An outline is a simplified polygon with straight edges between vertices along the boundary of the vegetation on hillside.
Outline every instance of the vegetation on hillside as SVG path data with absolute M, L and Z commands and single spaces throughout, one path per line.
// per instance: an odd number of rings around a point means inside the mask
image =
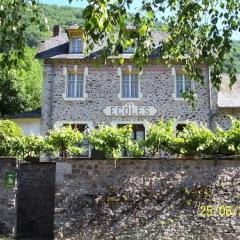
M 38 29 L 33 25 L 28 27 L 28 28 L 25 33 L 26 38 L 28 46 L 31 47 L 36 47 L 40 45 L 41 41 L 43 41 L 52 36 L 52 29 L 54 25 L 60 25 L 63 29 L 74 24 L 78 24 L 81 25 L 83 24 L 82 13 L 83 10 L 80 8 L 76 8 L 65 6 L 49 5 L 45 4 L 41 4 L 40 7 L 45 17 L 46 17 L 49 28 L 49 31 L 41 31 Z
M 233 48 L 231 52 L 232 53 L 228 55 L 226 59 L 225 66 L 225 71 L 230 67 L 231 63 L 229 60 L 230 57 L 232 56 L 234 60 L 234 66 L 237 70 L 238 73 L 240 73 L 240 38 L 239 41 L 234 41 L 233 44 Z

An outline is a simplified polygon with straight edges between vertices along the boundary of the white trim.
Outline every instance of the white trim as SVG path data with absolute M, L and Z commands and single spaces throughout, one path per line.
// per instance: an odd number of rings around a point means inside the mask
M 77 72 L 78 68 L 78 66 L 76 65 L 74 65 L 74 71 Z
M 65 101 L 85 101 L 88 96 L 88 94 L 86 92 L 86 84 L 88 73 L 88 67 L 86 67 L 84 68 L 83 79 L 83 97 L 79 98 L 73 98 L 67 97 L 67 92 L 68 80 L 68 76 L 67 67 L 63 67 L 63 72 L 65 84 L 64 90 L 63 97 Z M 77 74 L 78 66 L 76 65 L 74 65 L 74 71 L 75 73 L 73 74 Z M 76 76 L 75 77 L 76 79 Z
M 89 129 L 90 130 L 94 129 L 94 125 L 92 121 L 69 121 L 66 120 L 62 121 L 56 121 L 53 126 L 54 129 L 62 127 L 64 124 L 68 124 L 72 125 L 77 124 L 87 125 Z M 89 143 L 89 152 L 88 157 L 85 158 L 91 158 L 92 150 L 91 152 L 92 148 L 92 147 Z
M 143 74 L 138 74 L 138 98 L 128 98 L 124 97 L 123 99 L 122 94 L 122 71 L 121 67 L 118 67 L 117 73 L 120 78 L 120 91 L 117 95 L 120 101 L 137 101 L 142 99 L 143 95 L 141 92 L 141 86 L 140 88 L 141 82 L 141 78 L 139 77 Z M 128 65 L 129 76 L 131 76 L 132 69 L 132 65 Z M 131 93 L 131 86 L 130 82 L 131 80 L 129 81 L 130 91 Z M 131 77 L 129 78 L 131 79 Z

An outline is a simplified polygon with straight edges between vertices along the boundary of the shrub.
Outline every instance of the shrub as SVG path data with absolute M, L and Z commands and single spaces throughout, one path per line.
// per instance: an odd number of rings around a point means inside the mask
M 41 153 L 45 151 L 47 147 L 43 138 L 42 137 L 34 136 L 24 136 L 16 138 L 13 141 L 13 148 L 14 156 L 16 156 L 18 160 L 31 161 L 38 161 L 40 157 Z
M 174 121 L 169 121 L 165 122 L 161 120 L 156 123 L 151 125 L 151 126 L 145 140 L 144 139 L 143 145 L 146 149 L 146 154 L 151 156 L 152 157 L 153 157 L 162 150 L 166 152 L 169 152 L 171 148 L 171 144 L 173 144 L 173 140 L 175 137 Z
M 174 140 L 176 149 L 175 153 L 179 155 L 188 156 L 199 156 L 213 154 L 216 150 L 215 148 L 216 138 L 213 132 L 203 125 L 199 126 L 193 123 L 191 123 L 186 126 L 182 132 L 179 132 L 178 137 Z
M 75 154 L 79 154 L 83 152 L 85 150 L 77 146 L 83 141 L 83 134 L 78 131 L 77 129 L 73 129 L 71 126 L 66 126 L 68 127 L 63 127 L 55 129 L 51 131 L 50 131 L 49 135 L 46 139 L 47 149 L 48 149 L 48 153 L 51 154 L 57 155 L 59 152 L 63 160 L 64 157 L 65 158 L 70 155 Z
M 9 120 L 0 120 L 0 156 L 13 156 L 14 154 L 12 151 L 13 143 L 15 138 L 19 138 L 23 136 L 22 130 L 13 122 Z
M 116 126 L 107 126 L 103 125 L 96 129 L 92 130 L 90 133 L 88 138 L 90 143 L 98 150 L 103 152 L 104 153 L 109 157 L 111 157 L 115 159 L 119 159 L 122 155 L 122 151 L 126 149 L 127 150 L 135 150 L 134 153 L 135 153 L 139 152 L 136 146 L 131 140 L 131 135 L 132 131 L 131 126 L 126 126 L 119 128 Z
M 216 147 L 216 151 L 218 154 L 227 155 L 231 155 L 240 154 L 240 120 L 237 120 L 231 117 L 232 125 L 232 127 L 227 131 L 222 130 L 224 129 L 219 128 L 217 129 L 216 134 L 216 141 L 215 145 Z

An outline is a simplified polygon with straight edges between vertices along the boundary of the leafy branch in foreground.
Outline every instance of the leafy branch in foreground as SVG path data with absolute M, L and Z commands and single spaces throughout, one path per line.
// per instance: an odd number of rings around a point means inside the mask
M 17 67 L 20 59 L 22 59 L 24 55 L 24 50 L 26 46 L 26 41 L 25 32 L 28 27 L 33 24 L 37 27 L 42 29 L 45 27 L 45 23 L 43 15 L 40 9 L 36 0 L 31 0 L 27 1 L 23 0 L 11 0 L 13 1 L 5 0 L 1 0 L 0 7 L 0 51 L 1 55 L 0 60 L 0 67 L 3 72 L 5 69 L 5 75 L 10 70 Z M 30 21 L 25 15 L 31 16 Z
M 177 0 L 155 0 L 149 1 L 143 0 L 139 2 L 139 7 L 131 17 L 130 21 L 133 25 L 133 29 L 129 30 L 127 26 L 129 22 L 129 13 L 130 9 L 133 4 L 133 0 L 118 0 L 114 1 L 98 0 L 89 0 L 88 5 L 83 12 L 83 17 L 85 21 L 86 40 L 91 50 L 93 45 L 105 41 L 107 44 L 103 57 L 119 55 L 120 51 L 119 46 L 123 48 L 131 47 L 135 47 L 134 58 L 135 64 L 141 67 L 148 62 L 149 53 L 156 52 L 159 56 L 159 61 L 170 66 L 175 64 L 179 64 L 183 65 L 188 78 L 200 83 L 204 84 L 202 70 L 197 66 L 209 66 L 211 70 L 211 79 L 213 86 L 219 90 L 221 82 L 221 75 L 225 70 L 225 59 L 231 53 L 232 47 L 232 36 L 234 32 L 240 32 L 240 2 L 237 0 L 202 0 L 198 1 L 188 0 L 181 1 Z M 158 42 L 153 42 L 152 32 L 156 22 L 161 22 L 168 27 L 168 34 L 165 39 Z M 227 72 L 230 78 L 230 87 L 236 82 L 236 69 L 233 63 L 234 59 L 230 56 Z M 184 96 L 193 102 L 193 93 Z M 119 63 L 124 63 L 122 58 Z

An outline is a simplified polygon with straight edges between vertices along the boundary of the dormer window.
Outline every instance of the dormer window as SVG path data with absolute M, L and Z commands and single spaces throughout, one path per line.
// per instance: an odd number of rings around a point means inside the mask
M 82 39 L 78 37 L 73 37 L 75 38 L 71 38 L 70 41 L 70 53 L 82 53 L 83 51 L 83 41 Z

